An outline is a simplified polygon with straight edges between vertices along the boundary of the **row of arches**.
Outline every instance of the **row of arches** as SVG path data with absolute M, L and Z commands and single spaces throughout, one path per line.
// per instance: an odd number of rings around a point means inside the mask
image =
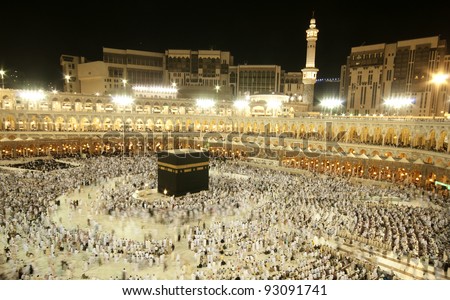
M 170 102 L 148 101 L 139 100 L 131 104 L 124 107 L 113 102 L 113 101 L 89 99 L 84 100 L 64 98 L 63 100 L 56 98 L 50 100 L 34 101 L 30 101 L 19 99 L 13 99 L 5 96 L 0 103 L 0 109 L 11 110 L 55 111 L 76 112 L 104 112 L 108 113 L 113 112 L 121 112 L 125 111 L 129 112 L 142 113 L 181 114 L 191 114 L 198 110 L 195 105 L 195 103 L 189 102 Z M 229 106 L 223 105 L 218 105 L 217 109 L 221 112 L 225 112 L 231 109 Z
M 58 112 L 62 111 L 69 112 L 121 113 L 122 112 L 144 114 L 202 114 L 206 112 L 209 114 L 228 115 L 236 114 L 240 115 L 267 116 L 277 115 L 293 113 L 293 109 L 276 109 L 260 104 L 252 104 L 245 108 L 236 108 L 230 103 L 220 103 L 211 108 L 198 107 L 194 101 L 172 102 L 166 102 L 138 100 L 131 104 L 125 106 L 119 105 L 110 100 L 98 99 L 72 99 L 66 98 L 64 99 L 54 98 L 50 100 L 34 101 L 30 101 L 18 99 L 12 99 L 5 95 L 0 104 L 0 109 L 11 110 L 47 111 Z
M 397 127 L 367 126 L 359 127 L 355 125 L 337 124 L 333 126 L 326 123 L 310 123 L 284 122 L 275 121 L 268 123 L 253 121 L 245 121 L 238 118 L 230 119 L 201 117 L 191 118 L 156 118 L 140 117 L 135 115 L 110 117 L 74 116 L 54 116 L 49 114 L 39 115 L 27 115 L 17 116 L 11 114 L 5 116 L 2 123 L 2 130 L 29 130 L 58 131 L 97 131 L 124 130 L 123 123 L 128 131 L 214 131 L 223 132 L 236 131 L 240 133 L 261 134 L 269 134 L 274 135 L 283 134 L 289 137 L 312 140 L 331 141 L 339 141 L 347 143 L 357 143 L 401 147 L 408 147 L 418 149 L 442 151 L 448 151 L 448 131 L 443 128 L 423 128 L 416 129 L 409 127 Z
M 28 132 L 23 134 L 10 132 L 0 136 L 0 148 L 5 149 L 14 147 L 23 143 L 28 145 L 32 145 L 37 142 L 48 141 L 52 143 L 62 140 L 87 140 L 92 139 L 105 142 L 111 139 L 119 142 L 128 144 L 137 141 L 141 143 L 145 141 L 161 141 L 167 149 L 174 149 L 185 146 L 190 140 L 199 147 L 211 147 L 222 148 L 226 147 L 239 148 L 247 152 L 261 151 L 276 153 L 286 153 L 292 156 L 303 154 L 309 157 L 327 156 L 352 157 L 374 161 L 385 161 L 389 162 L 400 161 L 404 163 L 427 164 L 450 168 L 450 161 L 444 154 L 437 155 L 425 151 L 419 154 L 408 149 L 388 147 L 375 147 L 367 145 L 356 145 L 344 143 L 329 143 L 321 141 L 307 141 L 289 138 L 245 135 L 241 135 L 234 133 L 228 133 L 208 132 L 204 133 L 194 132 L 152 132 L 111 131 L 98 133 L 83 133 L 73 132 L 53 134 L 40 132 L 32 133 Z

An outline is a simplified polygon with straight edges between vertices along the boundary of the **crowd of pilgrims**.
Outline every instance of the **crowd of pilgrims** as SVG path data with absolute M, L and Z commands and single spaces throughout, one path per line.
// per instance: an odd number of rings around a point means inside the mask
M 31 170 L 37 170 L 45 172 L 68 168 L 72 167 L 72 165 L 55 160 L 41 159 L 35 159 L 37 160 L 32 160 L 27 162 L 8 165 L 11 167 L 19 168 Z
M 137 270 L 143 270 L 153 273 L 152 268 L 163 266 L 166 271 L 169 264 L 174 268 L 174 279 L 385 279 L 392 275 L 376 265 L 337 248 L 327 241 L 341 238 L 350 243 L 357 242 L 402 257 L 433 260 L 439 268 L 447 265 L 450 245 L 449 200 L 438 194 L 401 186 L 392 186 L 388 188 L 354 183 L 345 178 L 310 173 L 296 174 L 265 168 L 255 168 L 237 161 L 210 160 L 210 190 L 178 197 L 163 197 L 152 202 L 132 196 L 136 190 L 157 188 L 157 165 L 154 157 L 93 157 L 88 159 L 67 159 L 79 167 L 44 172 L 0 170 L 0 279 L 70 279 L 90 278 L 85 274 L 92 266 L 125 261 L 130 267 L 99 279 L 158 279 L 156 274 L 143 276 Z M 138 240 L 117 236 L 113 231 L 107 232 L 94 220 L 87 219 L 86 226 L 63 226 L 61 220 L 51 218 L 60 208 L 59 196 L 79 191 L 85 186 L 97 186 L 97 196 L 70 201 L 70 209 L 76 211 L 83 202 L 91 214 L 125 218 L 152 218 L 157 222 L 176 228 L 176 235 L 158 239 L 146 233 Z M 378 199 L 400 198 L 406 200 L 414 198 L 424 202 L 446 204 L 439 206 L 415 207 Z M 43 256 L 61 262 L 48 268 L 40 267 L 36 259 Z M 84 273 L 78 278 L 73 267 L 77 259 L 85 261 Z M 176 250 L 184 246 L 193 260 L 184 259 L 182 254 Z M 111 189 L 104 183 L 120 177 Z

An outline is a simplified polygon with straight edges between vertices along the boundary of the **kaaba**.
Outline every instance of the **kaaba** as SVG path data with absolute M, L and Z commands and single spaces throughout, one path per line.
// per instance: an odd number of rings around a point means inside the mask
M 193 150 L 188 150 L 171 150 L 158 152 L 158 192 L 167 195 L 179 196 L 187 194 L 209 189 L 209 151 Z

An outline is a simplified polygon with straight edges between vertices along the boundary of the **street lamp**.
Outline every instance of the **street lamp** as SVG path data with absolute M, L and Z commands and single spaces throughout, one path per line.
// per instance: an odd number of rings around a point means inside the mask
M 27 101 L 27 106 L 29 110 L 30 108 L 30 104 L 31 102 L 35 111 L 38 107 L 38 103 L 43 100 L 44 100 L 46 96 L 43 90 L 23 90 L 19 92 L 19 97 Z
M 209 114 L 212 111 L 210 111 L 215 105 L 216 104 L 214 100 L 210 99 L 196 99 L 196 106 L 201 109 L 201 111 L 203 114 L 205 110 L 207 110 Z
M 233 104 L 233 105 L 238 111 L 242 112 L 242 113 L 244 116 L 249 108 L 249 101 L 245 100 L 235 100 Z
M 396 109 L 397 113 L 397 115 L 399 114 L 399 110 L 403 108 L 407 107 L 413 103 L 414 99 L 403 97 L 395 97 L 386 99 L 385 98 L 384 105 L 387 106 L 387 107 Z
M 126 90 L 126 86 L 128 82 L 128 80 L 126 79 L 122 79 L 122 81 L 123 89 Z
M 70 90 L 69 85 L 71 77 L 70 75 L 65 75 L 64 78 L 66 82 L 65 88 L 65 92 L 69 92 Z
M 217 84 L 214 88 L 216 92 L 216 101 L 219 102 L 219 96 L 220 86 L 218 85 Z
M 282 104 L 280 100 L 271 98 L 266 102 L 267 106 L 267 110 L 268 109 L 272 110 L 272 113 L 275 118 L 277 115 L 278 110 L 282 107 Z
M 447 83 L 448 77 L 449 79 L 449 74 L 439 73 L 437 73 L 432 75 L 431 83 L 435 86 L 435 91 L 433 99 L 434 112 L 443 111 L 446 105 L 446 102 L 442 103 L 442 106 L 440 110 L 439 108 L 439 102 L 438 104 L 440 86 Z
M 343 102 L 342 100 L 334 98 L 326 98 L 328 99 L 324 99 L 320 102 L 320 106 L 324 107 L 324 109 L 329 109 L 330 111 L 330 117 L 332 114 L 333 109 L 335 109 L 340 108 Z
M 114 103 L 119 106 L 122 107 L 122 115 L 123 131 L 123 135 L 122 140 L 123 144 L 122 151 L 122 157 L 126 156 L 125 155 L 125 127 L 126 123 L 125 118 L 125 107 L 131 104 L 134 100 L 132 97 L 125 95 L 117 95 L 112 97 Z
M 2 68 L 0 71 L 1 81 L 2 79 L 2 89 L 4 89 L 4 77 L 6 73 Z

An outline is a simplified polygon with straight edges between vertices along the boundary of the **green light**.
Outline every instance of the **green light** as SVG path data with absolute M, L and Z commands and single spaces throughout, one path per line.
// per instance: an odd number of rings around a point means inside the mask
M 437 185 L 441 185 L 445 187 L 449 190 L 450 190 L 450 184 L 446 184 L 442 182 L 436 181 L 435 182 L 436 187 Z

